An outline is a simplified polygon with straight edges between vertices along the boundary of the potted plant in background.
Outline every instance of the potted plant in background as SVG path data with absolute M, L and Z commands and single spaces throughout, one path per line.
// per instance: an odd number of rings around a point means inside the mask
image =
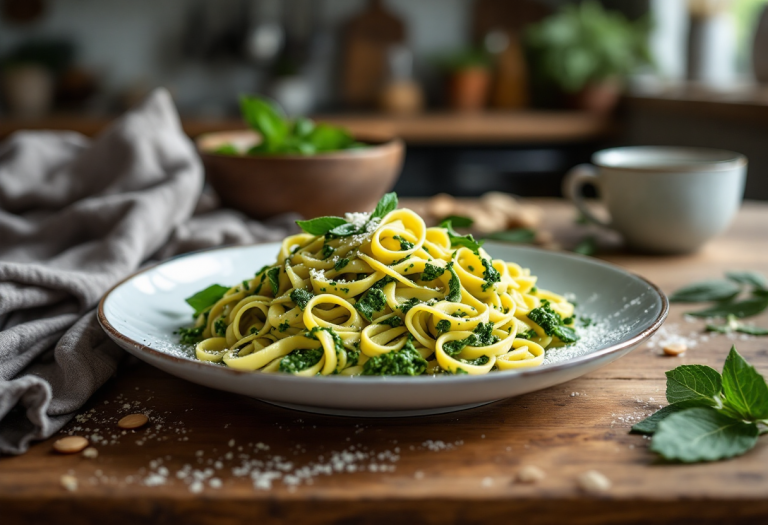
M 615 107 L 627 76 L 641 66 L 651 63 L 647 42 L 649 30 L 648 20 L 630 21 L 621 13 L 604 9 L 597 1 L 587 1 L 577 5 L 566 5 L 557 13 L 529 28 L 526 34 L 525 43 L 530 67 L 534 77 L 534 92 L 552 94 L 553 90 L 568 105 L 574 108 L 598 112 L 608 112 Z
M 486 106 L 491 78 L 491 57 L 484 51 L 470 48 L 453 52 L 438 59 L 438 64 L 445 74 L 447 104 L 451 109 L 463 111 L 477 111 Z

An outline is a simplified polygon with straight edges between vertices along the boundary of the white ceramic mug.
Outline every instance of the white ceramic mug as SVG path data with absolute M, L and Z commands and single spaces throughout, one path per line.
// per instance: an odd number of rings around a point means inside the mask
M 739 207 L 743 197 L 747 165 L 747 158 L 739 153 L 715 149 L 651 146 L 613 148 L 600 151 L 593 155 L 591 164 L 584 164 L 574 167 L 567 175 L 563 184 L 564 193 L 590 221 L 617 230 L 631 247 L 639 250 L 660 253 L 685 253 L 695 251 L 711 238 L 726 229 Z M 585 204 L 582 194 L 582 187 L 588 184 L 595 185 L 610 214 L 608 221 L 596 217 Z

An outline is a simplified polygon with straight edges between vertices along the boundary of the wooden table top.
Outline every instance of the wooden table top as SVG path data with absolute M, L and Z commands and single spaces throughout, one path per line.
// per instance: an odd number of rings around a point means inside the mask
M 53 454 L 52 439 L 34 445 L 25 456 L 0 459 L 0 515 L 3 523 L 167 523 L 259 523 L 578 523 L 768 523 L 768 438 L 762 438 L 756 448 L 740 458 L 711 464 L 675 465 L 661 463 L 648 449 L 648 439 L 627 433 L 631 425 L 665 403 L 665 371 L 684 363 L 702 363 L 720 369 L 732 342 L 764 374 L 768 373 L 768 337 L 730 340 L 722 334 L 702 339 L 703 323 L 683 320 L 684 306 L 674 305 L 662 331 L 691 338 L 696 342 L 683 357 L 667 357 L 645 344 L 613 364 L 567 384 L 462 412 L 427 417 L 392 419 L 358 419 L 307 414 L 191 384 L 132 360 L 91 400 L 64 432 L 103 438 L 94 445 L 100 453 L 96 459 Z M 768 273 L 768 204 L 746 203 L 731 229 L 696 255 L 656 258 L 617 251 L 610 236 L 604 238 L 607 259 L 655 282 L 668 292 L 699 278 L 716 278 L 728 269 L 749 269 Z M 588 229 L 574 223 L 575 211 L 560 201 L 544 201 L 546 224 L 567 246 Z M 575 478 L 593 468 L 609 478 L 613 487 L 602 496 L 584 493 Z M 115 423 L 124 414 L 147 411 L 153 419 L 152 427 L 122 433 Z M 535 464 L 547 474 L 539 483 L 525 484 L 514 481 L 519 468 Z M 64 474 L 76 478 L 78 490 L 66 491 L 60 483 Z M 281 477 L 273 482 L 263 472 L 283 468 Z M 768 327 L 768 315 L 762 314 L 754 323 Z M 311 482 L 301 479 L 302 473 L 312 473 Z

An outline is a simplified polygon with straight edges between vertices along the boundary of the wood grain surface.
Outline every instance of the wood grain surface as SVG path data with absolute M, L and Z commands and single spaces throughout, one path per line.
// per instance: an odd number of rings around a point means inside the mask
M 103 387 L 82 411 L 91 419 L 68 424 L 64 433 L 105 436 L 108 443 L 97 443 L 98 459 L 53 454 L 52 439 L 33 446 L 27 455 L 0 459 L 0 523 L 14 523 L 244 523 L 483 523 L 767 523 L 768 515 L 768 437 L 744 456 L 725 462 L 694 465 L 663 464 L 648 449 L 648 439 L 627 433 L 632 423 L 664 404 L 665 371 L 683 363 L 704 363 L 719 369 L 732 343 L 763 373 L 768 375 L 768 338 L 701 338 L 702 323 L 683 320 L 684 306 L 674 305 L 664 330 L 698 340 L 683 357 L 665 357 L 647 344 L 605 368 L 564 385 L 458 413 L 426 417 L 394 419 L 360 419 L 320 416 L 297 412 L 185 382 L 136 361 L 127 361 L 116 377 Z M 718 277 L 726 269 L 750 269 L 768 273 L 768 204 L 746 204 L 731 229 L 696 255 L 664 258 L 623 253 L 610 235 L 601 238 L 605 258 L 654 281 L 668 292 L 697 278 Z M 293 464 L 292 469 L 327 461 L 333 451 L 361 452 L 354 472 L 333 472 L 293 486 L 284 477 L 266 491 L 254 487 L 254 480 L 237 468 L 245 461 L 267 461 L 279 456 Z M 580 238 L 589 228 L 575 224 L 573 209 L 558 201 L 544 201 L 546 225 L 566 247 Z M 577 486 L 576 476 L 593 468 L 611 479 L 612 489 L 601 495 L 587 494 Z M 120 434 L 116 421 L 131 412 L 148 412 L 153 421 L 150 427 Z M 516 472 L 524 465 L 535 465 L 546 471 L 546 478 L 534 485 L 515 482 Z M 198 487 L 176 474 L 189 464 L 191 470 L 211 469 L 222 486 L 208 478 Z M 78 490 L 69 492 L 60 485 L 63 474 L 77 478 Z M 152 486 L 161 467 L 169 469 L 162 485 Z M 768 314 L 753 320 L 768 327 Z

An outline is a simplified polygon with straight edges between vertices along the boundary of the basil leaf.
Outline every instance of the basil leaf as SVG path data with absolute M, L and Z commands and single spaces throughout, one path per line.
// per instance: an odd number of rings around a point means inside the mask
M 533 242 L 535 238 L 535 232 L 532 230 L 524 228 L 515 229 L 504 231 L 494 232 L 484 236 L 484 239 L 513 243 L 528 244 Z M 458 227 L 460 225 L 454 225 Z
M 321 123 L 316 125 L 306 137 L 307 141 L 314 146 L 317 152 L 326 152 L 344 149 L 353 144 L 354 140 L 351 134 L 344 128 Z
M 469 234 L 462 236 L 455 232 L 449 219 L 445 221 L 441 222 L 439 226 L 446 229 L 450 239 L 452 247 L 461 246 L 465 246 L 477 254 L 484 241 L 477 242 L 471 234 Z
M 364 230 L 351 223 L 347 223 L 345 220 L 345 223 L 338 226 L 332 229 L 326 233 L 326 238 L 334 238 L 345 237 L 357 234 L 362 232 Z
M 279 282 L 280 266 L 269 269 L 267 272 L 267 277 L 268 277 L 273 294 L 276 298 L 279 290 Z
M 763 336 L 768 335 L 768 329 L 763 328 L 751 325 L 739 325 L 734 329 L 738 332 L 750 335 L 757 336 Z
M 726 272 L 726 277 L 735 282 L 743 285 L 747 285 L 762 290 L 768 290 L 768 280 L 760 273 L 749 271 L 733 271 L 731 272 Z
M 689 463 L 701 461 L 713 461 L 738 456 L 752 449 L 756 443 L 759 432 L 757 425 L 735 420 L 719 413 L 715 409 L 704 407 L 696 407 L 687 409 L 669 416 L 660 422 L 651 443 L 651 449 L 667 459 Z
M 398 200 L 396 192 L 391 192 L 386 194 L 380 199 L 371 215 L 369 220 L 376 218 L 382 218 L 392 211 L 396 209 L 398 205 Z
M 293 126 L 293 134 L 297 137 L 303 138 L 309 136 L 315 127 L 314 123 L 311 119 L 300 117 L 295 120 Z
M 466 228 L 471 227 L 474 223 L 474 219 L 465 216 L 451 215 L 442 219 L 440 222 L 450 221 L 454 227 L 459 228 Z
M 241 113 L 247 124 L 261 135 L 266 152 L 275 152 L 286 138 L 289 132 L 289 124 L 281 110 L 277 105 L 263 98 L 241 95 L 240 100 Z
M 722 390 L 722 379 L 719 373 L 710 367 L 702 365 L 683 365 L 666 372 L 667 381 L 666 394 L 667 399 L 670 404 L 679 403 L 684 403 L 688 406 L 720 406 L 719 396 Z
M 689 285 L 674 292 L 668 299 L 672 302 L 691 302 L 722 301 L 731 299 L 737 295 L 741 289 L 738 285 L 732 282 L 723 280 L 711 280 L 696 283 Z
M 207 288 L 198 292 L 184 300 L 195 310 L 194 317 L 198 316 L 205 310 L 220 300 L 229 289 L 230 288 L 217 284 L 213 284 Z
M 223 144 L 212 151 L 213 153 L 221 155 L 231 155 L 235 156 L 240 154 L 239 149 L 235 146 L 231 144 Z
M 632 426 L 631 433 L 649 434 L 653 434 L 657 431 L 659 423 L 668 416 L 681 411 L 685 409 L 685 407 L 677 404 L 671 404 L 660 409 L 650 416 L 638 423 Z
M 309 301 L 314 297 L 313 293 L 304 289 L 294 289 L 290 294 L 290 298 L 300 309 L 300 310 L 304 311 Z
M 593 256 L 597 251 L 597 243 L 595 237 L 590 235 L 581 240 L 574 248 L 573 251 L 576 253 L 587 256 Z
M 334 228 L 349 223 L 344 219 L 339 217 L 325 216 L 303 221 L 296 221 L 296 223 L 301 229 L 310 234 L 318 236 L 324 235 Z
M 708 324 L 706 326 L 706 331 L 713 332 L 721 333 L 722 334 L 726 334 L 732 332 L 733 330 L 729 324 L 722 325 Z
M 687 315 L 698 317 L 725 317 L 732 315 L 738 318 L 750 317 L 762 313 L 768 306 L 768 296 L 762 297 L 759 296 L 737 302 L 729 302 L 717 304 L 707 309 L 693 312 L 688 312 Z
M 725 395 L 725 404 L 734 410 L 745 419 L 753 421 L 768 418 L 768 386 L 764 378 L 757 372 L 753 366 L 747 363 L 733 346 L 725 361 L 723 372 L 723 391 Z

